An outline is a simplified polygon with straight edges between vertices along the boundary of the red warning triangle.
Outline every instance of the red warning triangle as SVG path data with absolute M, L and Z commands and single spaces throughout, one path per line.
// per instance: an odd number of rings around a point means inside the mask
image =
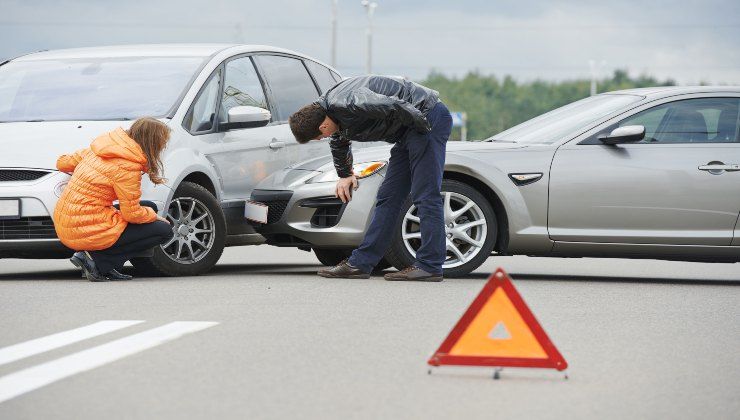
M 567 368 L 567 363 L 553 344 L 513 285 L 509 277 L 503 269 L 499 268 L 491 276 L 482 290 L 435 353 L 428 362 L 431 366 L 450 365 L 515 367 L 553 368 L 561 371 Z

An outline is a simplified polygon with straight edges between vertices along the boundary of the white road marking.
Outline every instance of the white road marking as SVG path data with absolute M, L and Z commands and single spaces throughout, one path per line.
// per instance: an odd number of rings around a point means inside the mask
M 189 322 L 177 321 L 85 350 L 4 376 L 0 378 L 0 403 L 60 380 L 101 366 L 176 339 L 184 335 L 202 330 L 218 324 L 217 322 Z
M 0 366 L 28 357 L 101 335 L 144 322 L 137 320 L 108 320 L 46 336 L 2 348 L 0 348 Z

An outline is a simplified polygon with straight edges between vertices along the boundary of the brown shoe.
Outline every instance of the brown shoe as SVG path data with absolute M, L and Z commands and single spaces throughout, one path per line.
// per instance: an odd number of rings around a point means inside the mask
M 442 274 L 431 274 L 415 266 L 410 266 L 398 272 L 385 274 L 384 279 L 388 281 L 413 281 L 436 282 L 440 282 L 444 279 Z
M 316 273 L 320 276 L 330 278 L 364 279 L 368 279 L 370 277 L 370 273 L 366 273 L 348 264 L 347 259 L 346 259 L 333 267 L 323 268 Z

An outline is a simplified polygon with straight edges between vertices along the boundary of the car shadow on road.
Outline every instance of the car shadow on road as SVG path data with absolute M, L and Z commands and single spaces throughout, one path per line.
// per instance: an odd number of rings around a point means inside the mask
M 229 264 L 217 265 L 214 269 L 199 277 L 206 277 L 233 274 L 245 274 L 294 275 L 316 274 L 316 272 L 321 266 L 317 264 Z M 5 281 L 38 280 L 50 280 L 61 281 L 76 280 L 87 281 L 80 277 L 80 270 L 71 267 L 70 269 L 64 269 L 0 274 L 0 282 Z M 173 280 L 178 277 L 155 277 L 145 276 L 137 273 L 135 268 L 127 266 L 121 272 L 132 275 L 137 279 L 168 279 Z
M 674 284 L 707 285 L 736 286 L 740 286 L 740 280 L 728 279 L 677 278 L 637 277 L 615 276 L 570 275 L 552 274 L 536 274 L 509 272 L 510 277 L 514 280 L 537 281 L 562 281 L 585 282 L 626 283 Z M 491 275 L 487 273 L 471 273 L 464 278 L 487 279 Z

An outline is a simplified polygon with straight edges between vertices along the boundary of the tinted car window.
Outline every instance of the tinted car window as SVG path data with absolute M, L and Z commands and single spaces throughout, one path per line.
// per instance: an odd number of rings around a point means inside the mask
M 196 100 L 190 112 L 186 117 L 184 121 L 184 127 L 192 133 L 209 131 L 213 128 L 217 107 L 219 101 L 221 78 L 221 71 L 217 70 L 211 77 Z
M 237 106 L 253 106 L 268 109 L 266 98 L 260 81 L 250 57 L 244 57 L 228 61 L 225 67 L 225 73 L 223 94 L 221 100 L 221 110 L 219 114 L 219 121 L 224 122 L 227 120 L 228 110 Z
M 287 121 L 289 116 L 303 106 L 312 102 L 318 98 L 318 92 L 306 69 L 301 61 L 290 57 L 261 55 L 255 57 L 268 84 L 275 102 L 273 106 L 276 115 L 274 119 L 278 121 Z
M 740 98 L 699 98 L 672 102 L 656 106 L 636 114 L 606 128 L 590 138 L 588 143 L 598 143 L 598 136 L 602 134 L 608 134 L 615 128 L 628 125 L 643 125 L 646 131 L 645 138 L 641 143 L 725 143 L 738 141 L 738 114 L 740 110 Z
M 320 88 L 322 94 L 329 90 L 333 86 L 337 83 L 329 69 L 319 64 L 312 61 L 306 60 L 304 62 L 310 71 L 313 75 Z

